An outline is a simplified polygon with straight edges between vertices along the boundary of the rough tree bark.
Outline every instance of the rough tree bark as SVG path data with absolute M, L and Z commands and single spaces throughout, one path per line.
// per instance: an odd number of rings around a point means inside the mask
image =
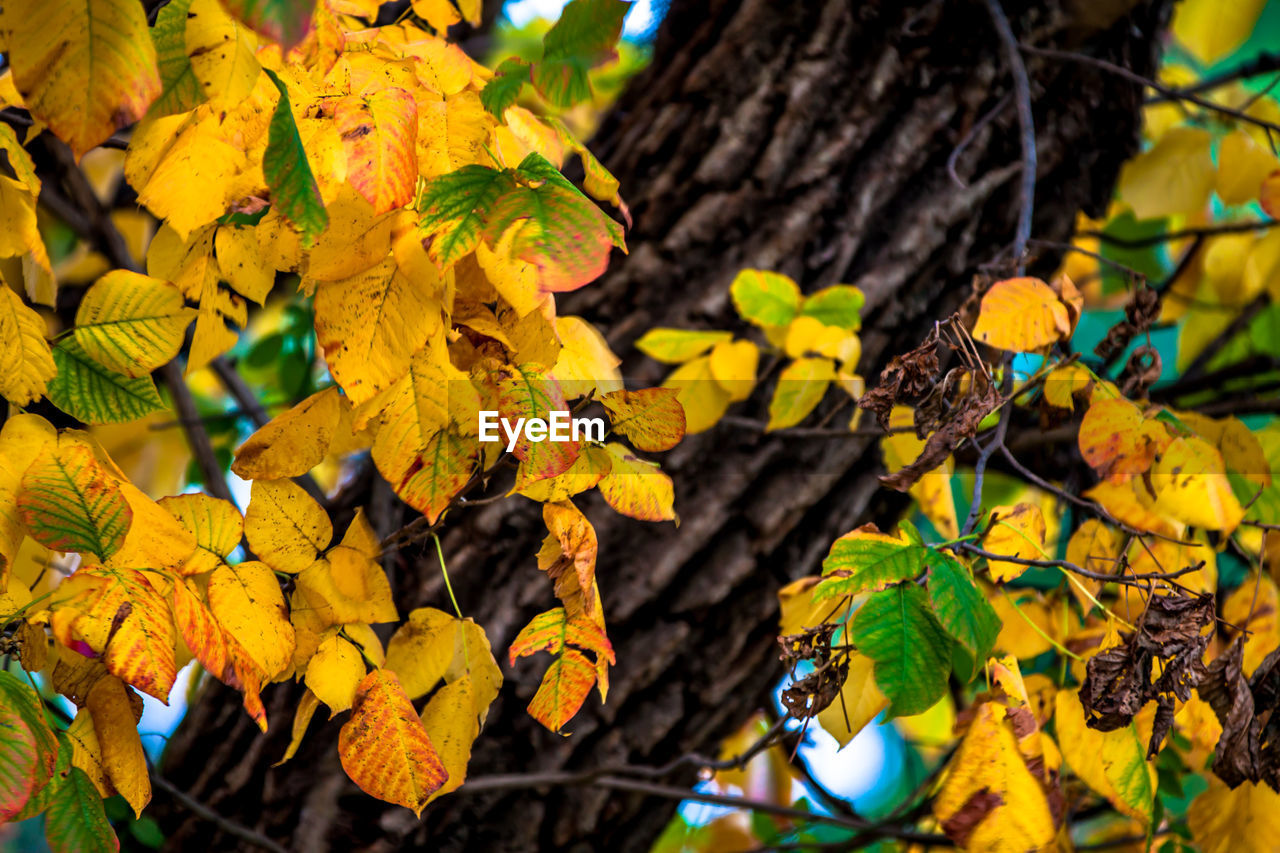
M 867 294 L 862 371 L 872 379 L 889 356 L 914 344 L 962 301 L 979 266 L 1007 255 L 1018 210 L 1019 143 L 1009 75 L 984 2 L 673 0 L 648 70 L 632 84 L 593 143 L 621 181 L 635 217 L 630 250 L 601 281 L 561 303 L 604 328 L 632 378 L 655 383 L 662 372 L 630 351 L 630 342 L 652 325 L 734 328 L 727 284 L 743 266 L 782 270 L 810 290 L 836 282 L 856 283 Z M 889 522 L 902 503 L 878 489 L 879 454 L 870 438 L 795 441 L 723 424 L 668 453 L 662 465 L 675 476 L 681 527 L 636 523 L 585 502 L 601 540 L 598 574 L 618 660 L 607 705 L 590 700 L 565 739 L 543 730 L 523 712 L 544 665 L 525 661 L 513 669 L 474 752 L 470 776 L 630 763 L 659 764 L 692 750 L 709 751 L 763 702 L 780 675 L 773 636 L 779 586 L 816 570 L 832 539 L 864 521 Z M 267 695 L 272 731 L 261 737 L 226 688 L 208 689 L 169 744 L 163 772 L 198 799 L 296 850 L 646 850 L 676 804 L 588 787 L 460 793 L 435 802 L 419 819 L 366 797 L 344 778 L 336 754 L 336 724 L 316 725 L 291 765 L 270 769 L 284 751 L 298 688 L 278 685 Z M 1103 208 L 1120 164 L 1135 148 L 1141 93 L 1130 84 L 1086 66 L 1029 57 L 1039 158 L 1034 234 L 1065 240 L 1078 210 Z M 539 516 L 503 504 L 460 514 L 445 543 L 462 610 L 485 626 L 500 657 L 517 629 L 553 599 L 532 558 L 544 533 Z M 1005 1 L 1015 31 L 1024 42 L 1084 51 L 1149 75 L 1167 0 L 1111 3 L 1104 22 L 1085 22 L 1060 2 Z M 403 606 L 446 606 L 433 553 L 403 553 L 392 568 Z M 236 840 L 177 806 L 160 802 L 172 847 L 235 848 Z M 369 476 L 347 492 L 348 504 L 371 503 L 385 529 L 404 521 Z M 950 180 L 945 163 L 959 141 L 1003 99 L 1005 106 L 972 139 L 956 163 L 964 190 Z

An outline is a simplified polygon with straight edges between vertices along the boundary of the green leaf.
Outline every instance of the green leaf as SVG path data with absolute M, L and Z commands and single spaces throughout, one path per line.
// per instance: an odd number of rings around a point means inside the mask
M 49 802 L 45 820 L 46 840 L 52 853 L 113 853 L 119 849 L 119 842 L 106 816 L 102 799 L 90 778 L 81 768 L 72 766 L 58 782 Z
M 148 116 L 157 117 L 187 112 L 206 100 L 204 93 L 194 73 L 186 50 L 185 35 L 188 13 L 192 0 L 174 0 L 161 8 L 150 33 L 155 47 L 162 86 L 162 92 L 148 110 Z
M 617 45 L 630 4 L 616 0 L 573 0 L 565 6 L 557 23 L 546 32 L 543 41 L 543 58 L 533 66 L 533 82 L 540 94 L 556 107 L 566 108 L 592 97 L 588 73 L 593 68 L 615 57 Z
M 256 32 L 278 42 L 286 51 L 301 42 L 311 28 L 311 21 L 315 7 L 315 0 L 225 0 L 224 5 L 230 14 Z
M 7 671 L 0 671 L 0 822 L 19 815 L 23 818 L 36 814 L 44 791 L 52 776 L 59 757 L 58 742 L 44 715 L 43 703 L 32 687 L 22 679 Z
M 777 273 L 751 269 L 746 269 L 739 272 L 731 284 L 731 296 L 736 309 L 743 319 L 764 328 L 788 325 L 798 312 L 801 301 L 801 294 L 796 284 L 788 277 Z
M 826 325 L 857 331 L 861 325 L 861 311 L 865 303 L 865 297 L 859 289 L 853 286 L 837 284 L 826 288 L 805 298 L 800 311 L 800 315 L 813 317 Z
M 813 601 L 855 594 L 867 590 L 881 588 L 888 584 L 915 579 L 924 569 L 927 549 L 884 534 L 857 531 L 835 541 L 823 563 L 823 574 L 828 576 L 814 589 Z M 828 577 L 834 572 L 850 572 L 848 576 Z
M 132 521 L 132 511 L 117 482 L 99 463 L 89 445 L 63 435 L 39 454 L 23 475 L 17 498 L 18 513 L 26 530 L 39 543 L 57 551 L 91 554 L 102 562 L 121 548 Z
M 129 378 L 105 368 L 89 357 L 74 337 L 66 337 L 53 348 L 53 357 L 58 373 L 48 386 L 48 398 L 60 409 L 86 424 L 124 423 L 139 419 L 152 412 L 166 409 L 151 376 Z
M 509 170 L 499 170 L 476 164 L 472 164 L 433 179 L 427 183 L 417 204 L 421 215 L 419 226 L 430 241 L 428 249 L 433 259 L 441 266 L 446 268 L 477 247 L 487 214 L 499 197 L 516 186 Z
M 16 709 L 0 703 L 0 822 L 7 822 L 16 815 L 22 812 L 30 800 L 36 777 L 37 753 L 35 738 Z
M 889 700 L 888 717 L 921 713 L 933 706 L 946 692 L 951 665 L 951 643 L 929 607 L 928 596 L 923 588 L 912 583 L 903 583 L 871 595 L 857 612 L 852 625 L 851 638 L 858 651 L 873 659 L 876 684 Z
M 530 82 L 530 65 L 517 57 L 510 57 L 498 65 L 493 76 L 480 93 L 480 99 L 486 110 L 501 119 L 505 112 L 517 99 L 525 83 Z
M 273 203 L 290 222 L 302 232 L 304 246 L 310 247 L 317 236 L 327 228 L 329 220 L 295 122 L 286 86 L 272 70 L 263 68 L 281 94 L 268 129 L 268 142 L 263 159 L 263 170 Z M 229 10 L 252 27 L 253 22 L 238 15 L 233 4 L 228 4 Z M 264 6 L 284 4 L 261 3 Z
M 655 328 L 645 333 L 635 344 L 636 348 L 653 359 L 664 363 L 675 364 L 684 363 L 704 354 L 718 344 L 732 339 L 732 333 L 725 331 L 703 331 L 668 328 Z
M 621 228 L 560 174 L 550 162 L 536 153 L 530 153 L 514 173 L 521 183 L 502 194 L 494 203 L 485 224 L 484 237 L 491 246 L 496 246 L 510 230 L 510 254 L 538 268 L 541 288 L 545 291 L 559 292 L 574 290 L 597 278 L 607 267 L 612 245 L 622 245 Z
M 1001 628 L 999 616 L 973 581 L 968 569 L 953 557 L 934 551 L 928 555 L 929 573 L 927 587 L 933 611 L 943 629 L 954 638 L 969 658 L 971 667 L 975 668 L 988 657 Z M 971 669 L 966 676 L 971 679 L 974 673 Z M 963 668 L 958 666 L 957 673 L 963 673 Z

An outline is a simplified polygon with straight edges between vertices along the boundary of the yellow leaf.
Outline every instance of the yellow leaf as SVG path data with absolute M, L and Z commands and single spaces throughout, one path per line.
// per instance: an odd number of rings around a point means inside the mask
M 1084 496 L 1097 502 L 1120 522 L 1141 531 L 1176 536 L 1185 526 L 1163 514 L 1152 511 L 1150 499 L 1144 499 L 1146 486 L 1138 478 L 1128 483 L 1116 483 L 1104 481 L 1085 491 Z
M 1193 437 L 1181 437 L 1173 440 L 1153 466 L 1150 479 L 1156 498 L 1155 508 L 1190 526 L 1230 533 L 1239 525 L 1244 512 L 1227 479 L 1222 454 L 1213 446 L 1201 439 Z
M 271 766 L 279 766 L 289 761 L 296 753 L 319 704 L 319 699 L 310 690 L 306 690 L 299 702 L 292 725 L 290 742 L 282 759 Z
M 1139 220 L 1175 215 L 1191 215 L 1203 210 L 1214 187 L 1215 172 L 1210 152 L 1212 136 L 1206 129 L 1185 126 L 1174 128 L 1165 133 L 1153 147 L 1130 160 L 1122 168 L 1117 188 L 1118 196 L 1131 207 Z
M 671 479 L 654 463 L 648 462 L 633 455 L 629 449 L 619 443 L 609 443 L 606 448 L 611 458 L 611 471 L 598 483 L 598 489 L 605 500 L 615 511 L 632 518 L 650 521 L 677 520 L 673 509 L 674 491 Z
M 90 357 L 110 370 L 131 377 L 144 376 L 171 360 L 181 348 L 186 329 L 196 312 L 185 306 L 182 293 L 171 283 L 125 270 L 114 270 L 99 278 L 85 293 L 76 314 L 75 337 Z
M 187 10 L 185 33 L 185 50 L 190 59 L 191 69 L 205 96 L 214 107 L 236 107 L 254 91 L 261 70 L 255 55 L 256 37 L 238 21 L 226 12 L 218 0 L 193 0 Z
M 194 535 L 197 548 L 179 572 L 184 575 L 193 575 L 213 570 L 224 563 L 226 559 L 239 544 L 243 531 L 244 521 L 238 509 L 229 502 L 202 494 L 189 494 L 162 498 L 158 503 Z
M 566 398 L 573 399 L 593 392 L 602 395 L 621 390 L 624 384 L 617 366 L 622 362 L 610 349 L 603 335 L 591 324 L 579 317 L 567 316 L 555 318 L 555 331 L 563 347 L 551 373 L 559 381 Z
M 351 718 L 343 725 L 339 737 L 339 754 L 344 771 L 360 788 L 374 797 L 410 808 L 418 815 L 434 792 L 446 783 L 448 775 L 421 721 L 393 672 L 386 669 L 378 669 L 369 673 L 358 685 Z
M 1216 3 L 1211 0 L 1187 0 L 1177 6 L 1172 24 L 1173 33 L 1180 43 L 1202 64 L 1211 65 L 1232 53 L 1246 41 L 1252 32 L 1266 3 L 1265 0 L 1240 0 L 1227 4 Z
M 1067 544 L 1066 557 L 1068 561 L 1091 571 L 1104 574 L 1113 574 L 1117 571 L 1121 544 L 1113 530 L 1097 519 L 1086 519 L 1072 535 Z M 1076 577 L 1070 582 L 1072 593 L 1087 614 L 1095 603 L 1081 591 L 1081 587 L 1095 598 L 1103 582 L 1093 579 Z
M 716 380 L 711 370 L 709 356 L 696 357 L 677 368 L 664 381 L 662 386 L 675 389 L 679 392 L 677 399 L 686 413 L 686 434 L 693 435 L 711 428 L 725 413 L 731 401 L 731 394 Z
M 1224 137 L 1219 146 L 1218 158 L 1219 166 L 1216 182 L 1216 190 L 1223 203 L 1229 205 L 1244 204 L 1257 199 L 1263 180 L 1273 171 L 1280 167 L 1280 162 L 1272 153 L 1256 143 L 1248 133 L 1242 130 L 1236 130 Z
M 394 621 L 397 616 L 388 580 L 380 565 L 357 549 L 346 545 L 339 545 L 298 575 L 294 604 L 295 615 L 305 609 L 319 627 L 356 623 L 381 623 Z
M 56 283 L 53 278 L 47 251 L 39 230 L 36 212 L 36 195 L 21 182 L 4 176 L 0 181 L 0 257 L 21 258 L 22 275 L 29 298 L 47 305 L 53 303 L 56 295 Z
M 16 504 L 23 476 L 29 463 L 41 454 L 45 447 L 57 441 L 57 434 L 50 423 L 38 415 L 18 414 L 8 418 L 0 429 L 0 582 L 7 584 L 9 575 L 25 535 L 23 525 Z
M 748 340 L 718 342 L 712 349 L 709 358 L 709 367 L 711 375 L 715 380 L 729 395 L 729 402 L 737 402 L 747 399 L 754 389 L 759 356 L 759 350 L 756 344 Z
M 241 295 L 259 304 L 263 304 L 274 284 L 275 277 L 274 270 L 263 258 L 257 231 L 253 228 L 223 225 L 217 229 L 214 240 L 218 268 L 222 278 Z
M 1084 710 L 1075 689 L 1065 689 L 1057 692 L 1055 699 L 1056 732 L 1063 758 L 1079 778 L 1094 791 L 1109 800 L 1121 813 L 1147 824 L 1151 822 L 1156 780 L 1155 766 L 1146 760 L 1146 745 L 1141 742 L 1133 724 L 1117 730 L 1103 732 L 1086 725 Z
M 64 732 L 72 747 L 71 764 L 85 771 L 101 796 L 105 798 L 112 796 L 116 793 L 103 762 L 102 749 L 95 730 L 91 712 L 86 708 L 80 708 L 73 720 Z
M 250 503 L 245 516 L 245 535 L 252 550 L 265 562 L 275 569 L 283 572 L 298 573 L 309 567 L 329 544 L 333 536 L 332 524 L 327 514 L 301 487 L 289 480 L 255 480 L 252 486 Z
M 215 570 L 209 580 L 208 596 L 209 608 L 228 634 L 266 677 L 271 677 L 285 670 L 291 663 L 295 641 L 294 630 L 289 621 L 282 592 L 275 575 L 265 563 L 245 562 L 234 566 L 223 565 Z
M 409 613 L 409 620 L 399 627 L 388 643 L 385 666 L 397 674 L 409 699 L 416 699 L 426 694 L 443 678 L 454 657 L 460 620 L 449 614 L 434 608 L 418 608 Z
M 441 300 L 445 285 L 444 279 L 434 272 L 422 280 L 412 280 L 400 270 L 395 259 L 389 258 L 371 269 L 348 279 L 320 284 L 315 295 L 315 321 L 317 340 L 333 375 L 354 404 L 360 404 L 390 386 L 407 371 L 412 354 L 426 343 L 433 331 L 440 328 Z
M 329 707 L 332 715 L 350 708 L 355 698 L 356 687 L 366 674 L 364 661 L 355 646 L 335 633 L 322 641 L 307 668 L 305 678 L 306 686 L 323 702 Z
M 548 295 L 542 291 L 537 266 L 512 255 L 511 247 L 516 233 L 508 230 L 492 249 L 482 240 L 474 251 L 474 263 L 501 298 L 521 317 L 539 310 L 548 302 Z M 460 269 L 467 263 L 465 259 L 459 265 Z
M 1273 299 L 1280 295 L 1280 232 L 1271 231 L 1253 243 L 1245 260 L 1241 287 L 1243 295 L 1261 293 L 1264 289 L 1271 294 Z M 1208 318 L 1217 322 L 1206 323 L 1202 334 L 1196 338 L 1198 346 L 1187 359 L 1188 363 L 1205 345 L 1230 324 L 1232 318 L 1228 313 L 1225 317 L 1218 315 Z M 1184 365 L 1181 356 L 1182 340 L 1180 335 L 1179 343 L 1180 353 L 1178 368 L 1183 369 Z
M 480 718 L 475 691 L 470 676 L 465 676 L 445 685 L 433 695 L 421 714 L 421 720 L 431 742 L 435 746 L 447 775 L 447 781 L 426 802 L 435 799 L 460 787 L 465 779 L 472 746 L 480 731 Z
M 1280 834 L 1280 795 L 1263 783 L 1245 782 L 1233 790 L 1213 774 L 1207 774 L 1209 788 L 1194 799 L 1188 808 L 1187 819 L 1197 849 L 1203 853 L 1269 853 L 1274 847 L 1274 841 Z
M 668 388 L 648 388 L 634 391 L 619 390 L 604 396 L 601 401 L 609 415 L 614 431 L 628 438 L 637 449 L 649 452 L 658 452 L 671 449 L 681 440 L 685 432 L 685 414 L 677 399 L 677 393 Z M 607 467 L 601 474 L 607 473 Z
M 25 406 L 45 395 L 49 381 L 57 374 L 51 350 L 45 338 L 46 324 L 39 314 L 24 304 L 21 297 L 0 280 L 0 394 L 16 406 Z
M 996 282 L 982 297 L 978 319 L 973 328 L 973 338 L 998 349 L 1020 352 L 1028 352 L 1042 349 L 1070 335 L 1071 323 L 1067 308 L 1052 289 L 1040 279 L 1024 277 Z
M 1001 506 L 993 509 L 991 515 L 991 526 L 983 541 L 984 550 L 1003 556 L 1037 560 L 1051 558 L 1044 550 L 1046 526 L 1041 508 L 1033 504 L 1021 503 L 1014 506 Z M 993 582 L 1002 583 L 1017 578 L 1027 570 L 1027 565 L 1001 560 L 989 559 L 988 564 Z
M 157 502 L 153 501 L 130 482 L 122 480 L 118 485 L 130 508 L 133 519 L 120 549 L 104 561 L 106 565 L 118 567 L 144 567 L 152 569 L 179 570 L 197 550 L 196 537 L 176 518 Z
M 1255 272 L 1246 278 L 1245 272 L 1256 238 L 1252 233 L 1220 235 L 1212 240 L 1203 254 L 1203 275 L 1213 293 L 1222 305 L 1230 307 L 1243 307 L 1261 292 L 1266 283 Z M 1191 293 L 1193 299 L 1197 294 Z
M 9 57 L 14 83 L 29 111 L 69 145 L 77 158 L 109 137 L 114 131 L 140 120 L 161 90 L 155 50 L 142 6 L 127 0 L 19 0 L 8 12 L 14 27 Z
M 241 298 L 220 290 L 213 267 L 208 267 L 201 289 L 199 301 L 200 305 L 185 372 L 189 374 L 201 368 L 236 345 L 239 336 L 227 324 L 228 319 L 243 327 L 246 319 L 246 309 Z
M 963 848 L 994 853 L 1020 853 L 1045 847 L 1055 836 L 1054 822 L 1040 782 L 1026 767 L 1014 735 L 1005 719 L 1006 708 L 997 702 L 985 702 L 977 706 L 972 722 L 949 766 L 942 788 L 934 802 L 933 811 L 947 834 Z
M 1222 603 L 1223 620 L 1251 633 L 1244 640 L 1242 669 L 1246 677 L 1251 676 L 1267 655 L 1280 644 L 1280 592 L 1271 576 L 1252 571 L 1234 591 Z
M 329 450 L 340 416 L 340 395 L 336 387 L 330 387 L 307 398 L 261 427 L 236 450 L 232 471 L 245 480 L 271 480 L 302 476 L 323 461 Z
M 126 179 L 138 192 L 139 201 L 170 226 L 182 241 L 195 231 L 222 216 L 236 199 L 234 195 L 236 178 L 247 165 L 246 153 L 226 137 L 216 115 L 205 105 L 190 114 L 146 119 L 134 130 L 125 164 Z M 148 263 L 148 273 L 157 276 Z
M 145 756 L 137 729 L 137 724 L 141 711 L 141 702 L 134 708 L 128 689 L 119 679 L 108 676 L 99 679 L 89 690 L 85 702 L 92 716 L 94 731 L 101 750 L 102 764 L 112 785 L 124 798 L 138 817 L 151 798 L 151 786 Z
M 1018 659 L 1033 658 L 1053 647 L 1049 638 L 1053 635 L 1053 617 L 1049 609 L 1033 591 L 1022 591 L 1008 598 L 998 593 L 990 597 L 989 601 L 999 617 L 1002 626 L 994 648 L 1012 655 Z
M 958 536 L 958 521 L 951 487 L 953 463 L 949 457 L 942 465 L 926 473 L 907 492 L 919 503 L 920 509 L 943 537 Z M 893 431 L 882 438 L 880 444 L 887 470 L 892 474 L 916 460 L 924 449 L 925 441 L 917 438 L 913 431 L 914 415 L 908 406 L 894 406 L 890 416 L 890 426 Z
M 849 656 L 849 671 L 839 694 L 834 701 L 818 714 L 818 723 L 844 748 L 867 725 L 873 721 L 890 703 L 876 685 L 873 676 L 874 662 L 864 655 L 852 652 Z
M 826 358 L 800 358 L 785 367 L 780 374 L 769 407 L 769 418 L 765 431 L 779 430 L 798 424 L 818 405 L 835 376 L 835 367 L 832 361 Z

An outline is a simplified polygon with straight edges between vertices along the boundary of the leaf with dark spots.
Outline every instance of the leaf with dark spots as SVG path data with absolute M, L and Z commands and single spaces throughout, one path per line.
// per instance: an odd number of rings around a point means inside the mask
M 1212 770 L 1233 789 L 1245 781 L 1258 779 L 1258 744 L 1260 727 L 1255 717 L 1254 697 L 1242 672 L 1243 641 L 1238 637 L 1226 651 L 1208 665 L 1198 688 L 1199 695 L 1214 711 L 1224 729 L 1215 750 Z
M 965 803 L 960 810 L 941 825 L 944 833 L 961 848 L 965 847 L 972 832 L 990 813 L 1003 804 L 1003 798 L 997 793 L 985 789 L 973 794 Z

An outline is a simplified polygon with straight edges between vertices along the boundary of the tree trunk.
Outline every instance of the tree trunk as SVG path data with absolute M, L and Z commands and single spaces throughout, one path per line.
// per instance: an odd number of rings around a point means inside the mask
M 580 313 L 601 326 L 638 384 L 656 384 L 664 371 L 630 351 L 631 341 L 653 325 L 739 329 L 728 300 L 728 282 L 744 266 L 787 272 L 808 291 L 836 282 L 856 283 L 865 293 L 862 371 L 872 381 L 887 358 L 912 346 L 962 302 L 978 267 L 1008 254 L 1018 212 L 1019 136 L 1010 73 L 984 2 L 672 0 L 652 61 L 605 121 L 594 146 L 619 178 L 635 218 L 629 251 L 601 281 L 561 301 L 562 313 Z M 689 751 L 709 751 L 765 701 L 781 674 L 775 651 L 776 591 L 789 580 L 816 572 L 833 538 L 866 521 L 891 522 L 902 499 L 878 488 L 879 452 L 868 437 L 799 440 L 723 423 L 663 456 L 662 466 L 675 477 L 680 528 L 636 522 L 614 515 L 594 497 L 582 502 L 600 534 L 599 581 L 618 659 L 607 704 L 590 699 L 565 738 L 546 732 L 524 712 L 546 662 L 503 663 L 508 679 L 474 751 L 469 776 L 666 762 Z M 364 796 L 344 777 L 336 755 L 337 723 L 315 724 L 294 762 L 271 770 L 284 751 L 299 689 L 283 684 L 268 692 L 269 734 L 261 737 L 225 687 L 207 689 L 170 743 L 163 772 L 176 784 L 220 812 L 297 850 L 646 850 L 671 816 L 676 803 L 591 787 L 497 790 L 444 797 L 417 818 Z M 1028 56 L 1039 157 L 1034 233 L 1048 240 L 1067 240 L 1078 209 L 1104 209 L 1120 163 L 1136 149 L 1140 89 L 1088 66 Z M 502 503 L 459 515 L 445 541 L 451 576 L 463 611 L 485 626 L 500 661 L 516 630 L 554 599 L 533 558 L 544 532 L 539 514 Z M 1107 24 L 1084 24 L 1059 2 L 1005 1 L 1014 32 L 1025 42 L 1083 51 L 1150 75 L 1167 0 L 1113 3 Z M 447 607 L 433 553 L 402 553 L 392 570 L 403 612 L 424 604 Z M 238 841 L 180 807 L 160 801 L 171 847 L 233 848 Z M 371 475 L 348 491 L 351 504 L 369 503 L 385 529 L 404 521 Z M 948 176 L 947 158 L 976 126 L 955 164 L 963 189 Z M 735 413 L 759 417 L 764 403 L 754 399 Z

